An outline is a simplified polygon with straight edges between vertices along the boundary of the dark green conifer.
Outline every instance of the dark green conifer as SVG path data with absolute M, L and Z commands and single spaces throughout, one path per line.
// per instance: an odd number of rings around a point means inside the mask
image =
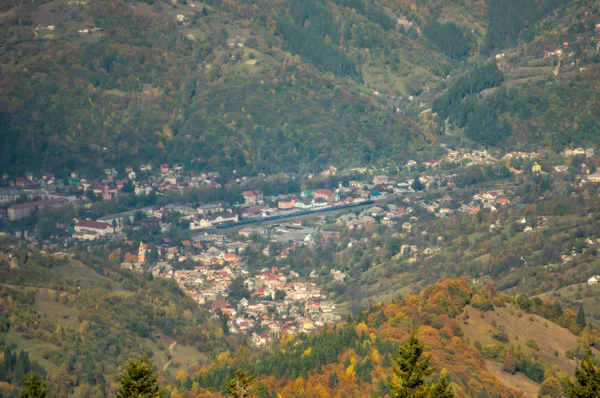
M 600 398 L 600 369 L 594 365 L 591 350 L 588 350 L 587 356 L 575 370 L 575 375 L 576 381 L 567 380 L 568 385 L 567 386 L 568 396 L 571 398 Z
M 582 305 L 577 313 L 576 321 L 579 326 L 584 327 L 586 326 L 586 322 L 584 310 Z
M 431 356 L 422 357 L 424 346 L 419 340 L 415 333 L 412 333 L 407 342 L 401 345 L 398 349 L 398 355 L 392 359 L 395 361 L 394 373 L 397 379 L 390 382 L 390 389 L 393 398 L 450 398 L 454 396 L 444 376 L 436 383 L 429 383 L 424 380 L 436 370 L 429 365 Z
M 230 380 L 226 386 L 226 390 L 232 397 L 239 398 L 248 398 L 252 396 L 252 389 L 254 382 L 254 376 L 249 376 L 242 370 L 238 369 L 236 372 L 236 377 Z
M 23 398 L 46 398 L 48 394 L 48 390 L 46 386 L 38 374 L 32 373 L 25 376 L 25 385 L 21 392 L 20 397 Z
M 124 370 L 119 376 L 119 382 L 120 384 L 118 388 L 117 397 L 122 398 L 157 398 L 161 396 L 161 392 L 159 386 L 155 367 L 149 361 L 145 356 L 137 360 L 131 359 L 127 362 Z

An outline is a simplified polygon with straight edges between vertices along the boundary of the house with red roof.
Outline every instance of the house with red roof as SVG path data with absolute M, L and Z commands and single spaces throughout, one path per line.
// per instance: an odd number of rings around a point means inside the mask
M 73 238 L 83 240 L 95 240 L 103 237 L 110 234 L 114 233 L 114 227 L 108 223 L 87 219 L 78 219 L 74 227 L 75 233 L 73 234 Z
M 214 311 L 225 308 L 229 305 L 228 304 L 225 300 L 214 300 L 211 305 L 211 310 Z
M 75 231 L 78 232 L 88 231 L 95 232 L 101 235 L 105 235 L 113 232 L 113 227 L 108 223 L 87 219 L 78 219 L 74 227 Z
M 41 209 L 45 207 L 53 207 L 61 205 L 67 203 L 68 199 L 62 197 L 60 198 L 50 199 L 33 202 L 31 202 L 14 205 L 8 208 L 8 217 L 9 221 L 24 219 L 28 217 L 37 209 Z
M 225 253 L 224 260 L 227 262 L 233 262 L 237 261 L 238 258 L 236 254 L 234 253 L 227 253 L 226 255 Z
M 325 200 L 329 203 L 333 202 L 334 193 L 331 190 L 327 189 L 318 189 L 313 192 L 313 197 L 316 198 L 321 198 Z

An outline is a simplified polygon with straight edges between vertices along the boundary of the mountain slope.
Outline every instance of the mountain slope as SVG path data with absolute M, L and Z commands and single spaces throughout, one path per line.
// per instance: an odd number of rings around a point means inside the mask
M 100 163 L 106 166 L 152 160 L 157 162 L 177 160 L 189 167 L 218 169 L 226 172 L 236 168 L 253 172 L 290 169 L 293 163 L 314 167 L 345 159 L 358 164 L 382 153 L 392 155 L 407 143 L 420 142 L 419 128 L 405 117 L 391 113 L 360 85 L 360 76 L 334 78 L 326 64 L 312 65 L 283 51 L 290 39 L 276 37 L 276 27 L 282 25 L 257 12 L 255 22 L 243 19 L 225 5 L 178 5 L 135 3 L 111 1 L 75 6 L 54 1 L 21 7 L 4 21 L 3 79 L 0 86 L 3 93 L 0 112 L 4 133 L 1 141 L 3 168 L 23 169 L 33 164 L 37 153 L 44 154 L 38 166 L 61 172 L 76 167 L 92 172 Z M 334 48 L 316 34 L 313 42 Z M 262 160 L 266 153 L 274 155 L 273 159 Z M 397 146 L 388 146 L 389 141 L 398 141 Z M 363 20 L 365 27 L 375 25 Z M 176 23 L 179 14 L 184 22 Z M 263 163 L 257 162 L 257 151 Z
M 406 340 L 411 330 L 416 330 L 438 372 L 446 375 L 457 393 L 469 396 L 496 396 L 501 397 L 537 395 L 539 384 L 549 377 L 556 377 L 564 384 L 567 376 L 572 374 L 576 362 L 571 360 L 574 350 L 586 341 L 593 341 L 598 335 L 598 329 L 585 329 L 581 338 L 540 315 L 547 308 L 555 308 L 555 304 L 516 297 L 516 301 L 488 286 L 479 290 L 470 288 L 465 279 L 439 281 L 429 286 L 418 296 L 413 295 L 382 305 L 375 305 L 332 328 L 322 331 L 315 336 L 284 338 L 281 346 L 275 346 L 271 351 L 250 356 L 242 351 L 233 356 L 220 356 L 219 362 L 201 370 L 198 376 L 190 376 L 190 381 L 176 383 L 172 386 L 181 393 L 191 389 L 184 387 L 193 381 L 209 390 L 192 390 L 197 393 L 220 395 L 216 392 L 234 375 L 234 370 L 240 368 L 258 378 L 255 384 L 257 397 L 269 397 L 276 393 L 286 397 L 313 396 L 386 396 L 392 375 L 392 359 L 396 354 L 398 345 Z M 576 317 L 570 311 L 565 317 Z M 529 303 L 527 312 L 521 307 Z
M 85 255 L 74 257 L 67 255 L 45 255 L 17 244 L 14 240 L 3 238 L 0 244 L 0 306 L 1 310 L 0 323 L 3 335 L 1 343 L 3 351 L 11 350 L 15 355 L 24 349 L 35 369 L 47 376 L 53 390 L 62 395 L 87 392 L 112 395 L 117 368 L 130 357 L 147 355 L 162 369 L 168 371 L 167 361 L 188 370 L 207 360 L 213 349 L 229 347 L 228 343 L 216 338 L 223 332 L 206 314 L 173 283 L 163 280 L 149 281 L 114 268 L 104 262 Z M 1 375 L 2 380 L 18 386 L 22 381 L 16 373 L 8 372 Z
M 527 2 L 525 20 L 512 27 L 507 21 L 494 19 L 493 4 L 480 1 L 440 2 L 366 2 L 362 0 L 310 1 L 210 1 L 203 3 L 126 2 L 117 0 L 83 3 L 39 0 L 25 4 L 3 1 L 0 61 L 4 70 L 0 82 L 0 125 L 5 133 L 0 136 L 1 167 L 8 170 L 47 169 L 63 175 L 74 168 L 93 174 L 101 166 L 119 166 L 150 161 L 183 163 L 185 167 L 229 173 L 234 169 L 250 173 L 322 168 L 332 163 L 344 165 L 376 162 L 386 157 L 405 161 L 411 150 L 427 150 L 429 144 L 445 137 L 442 131 L 468 138 L 465 143 L 505 146 L 543 141 L 543 146 L 593 142 L 597 126 L 592 116 L 597 107 L 597 57 L 593 2 L 581 0 L 566 5 L 559 1 Z M 448 111 L 453 118 L 450 128 L 418 123 L 417 115 L 459 77 L 486 60 L 487 54 L 481 51 L 519 44 L 499 61 L 506 80 L 498 92 L 486 97 L 468 96 L 461 107 Z M 543 59 L 538 55 L 559 45 L 568 40 L 574 66 L 568 66 L 566 57 L 559 76 L 552 76 L 552 58 Z M 500 139 L 489 140 L 498 122 L 507 126 Z M 510 40 L 506 44 L 490 38 L 506 33 Z M 576 99 L 577 108 L 565 106 Z

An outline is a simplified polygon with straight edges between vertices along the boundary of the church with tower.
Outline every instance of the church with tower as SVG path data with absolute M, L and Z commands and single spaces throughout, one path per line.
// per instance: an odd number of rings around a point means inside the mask
M 140 242 L 140 245 L 138 251 L 138 263 L 142 264 L 146 262 L 145 261 L 147 245 L 142 242 Z

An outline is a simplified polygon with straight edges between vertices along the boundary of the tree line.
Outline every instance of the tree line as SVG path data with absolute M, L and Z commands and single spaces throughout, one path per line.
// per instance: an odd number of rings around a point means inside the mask
M 438 376 L 437 380 L 430 378 L 436 370 L 430 365 L 431 357 L 423 355 L 424 345 L 413 331 L 405 342 L 399 346 L 393 359 L 394 365 L 388 386 L 390 394 L 393 398 L 452 398 L 456 396 L 445 375 Z M 159 398 L 171 396 L 168 387 L 160 384 L 156 368 L 146 357 L 130 359 L 118 377 L 117 398 Z M 569 398 L 591 398 L 600 395 L 600 368 L 594 364 L 592 354 L 589 350 L 587 355 L 575 369 L 575 380 L 568 379 L 567 394 Z M 222 391 L 235 398 L 262 397 L 265 392 L 258 389 L 254 377 L 237 368 L 235 375 L 222 386 Z M 36 372 L 25 375 L 24 384 L 20 394 L 20 398 L 45 398 L 49 396 L 49 390 L 42 378 Z M 544 383 L 539 396 L 560 397 L 560 385 L 554 386 Z M 335 377 L 329 380 L 334 386 L 338 382 Z M 267 393 L 267 398 L 271 395 Z

